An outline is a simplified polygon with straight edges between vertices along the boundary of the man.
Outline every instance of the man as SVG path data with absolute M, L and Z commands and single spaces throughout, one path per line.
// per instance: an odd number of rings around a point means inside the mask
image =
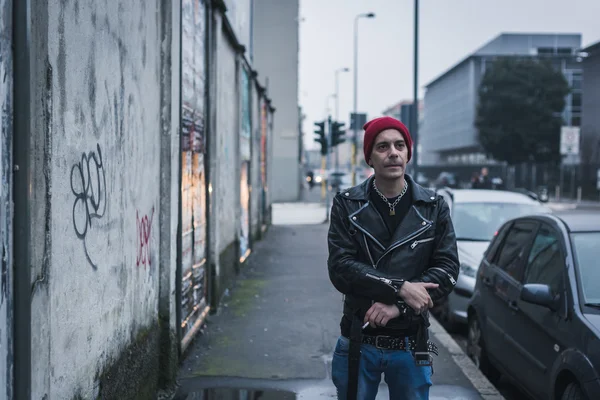
M 473 185 L 474 188 L 485 189 L 491 189 L 492 187 L 492 183 L 488 175 L 489 175 L 489 171 L 487 167 L 483 167 L 480 172 L 480 175 L 478 180 L 475 185 Z
M 436 352 L 435 345 L 428 341 L 428 310 L 451 292 L 458 276 L 459 266 L 455 234 L 447 205 L 442 198 L 416 184 L 412 178 L 405 174 L 406 165 L 410 161 L 412 140 L 408 129 L 398 120 L 388 117 L 381 117 L 364 124 L 364 158 L 375 174 L 361 184 L 336 195 L 333 202 L 328 239 L 329 252 L 328 267 L 330 279 L 337 290 L 344 294 L 344 309 L 341 325 L 341 335 L 337 341 L 332 364 L 332 378 L 338 392 L 338 399 L 374 400 L 376 396 L 382 373 L 389 388 L 389 399 L 428 399 L 433 371 L 429 352 Z

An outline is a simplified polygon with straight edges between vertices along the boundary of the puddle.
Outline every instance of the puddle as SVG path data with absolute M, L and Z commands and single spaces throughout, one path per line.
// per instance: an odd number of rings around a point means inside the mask
M 212 388 L 210 389 L 205 389 L 191 393 L 181 397 L 177 397 L 178 400 L 296 400 L 297 398 L 296 394 L 292 392 L 287 391 L 268 389 L 270 390 L 262 390 L 254 389 L 250 390 L 225 388 Z

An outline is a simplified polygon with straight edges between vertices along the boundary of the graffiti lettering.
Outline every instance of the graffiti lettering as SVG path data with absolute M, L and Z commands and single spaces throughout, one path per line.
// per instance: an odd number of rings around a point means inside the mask
M 81 161 L 72 166 L 70 180 L 72 192 L 75 196 L 75 200 L 73 206 L 73 227 L 78 238 L 83 241 L 84 250 L 87 260 L 93 269 L 97 269 L 97 264 L 94 263 L 90 256 L 87 246 L 86 240 L 88 231 L 92 226 L 92 220 L 102 218 L 106 209 L 106 178 L 101 149 L 97 143 L 97 153 L 91 150 L 88 154 L 82 153 Z
M 152 224 L 154 213 L 154 207 L 151 209 L 150 218 L 147 214 L 140 219 L 138 210 L 136 213 L 137 235 L 137 251 L 136 266 L 139 267 L 141 263 L 144 267 L 151 266 L 151 256 L 150 241 Z

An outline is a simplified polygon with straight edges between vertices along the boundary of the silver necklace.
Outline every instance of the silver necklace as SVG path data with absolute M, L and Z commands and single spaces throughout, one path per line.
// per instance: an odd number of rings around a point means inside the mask
M 390 208 L 389 215 L 394 217 L 395 213 L 395 208 L 398 203 L 402 198 L 406 192 L 408 187 L 406 180 L 404 180 L 404 187 L 401 193 L 400 194 L 393 203 L 389 202 L 386 196 L 381 193 L 376 186 L 375 182 L 375 178 L 373 181 L 373 187 L 374 189 L 377 193 L 388 206 Z

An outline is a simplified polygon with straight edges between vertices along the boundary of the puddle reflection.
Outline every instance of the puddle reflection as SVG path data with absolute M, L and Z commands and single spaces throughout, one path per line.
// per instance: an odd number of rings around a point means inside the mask
M 188 394 L 185 398 L 187 400 L 296 400 L 297 398 L 295 394 L 289 391 L 269 390 L 248 390 L 224 388 L 215 388 L 213 389 L 205 389 L 201 391 Z

